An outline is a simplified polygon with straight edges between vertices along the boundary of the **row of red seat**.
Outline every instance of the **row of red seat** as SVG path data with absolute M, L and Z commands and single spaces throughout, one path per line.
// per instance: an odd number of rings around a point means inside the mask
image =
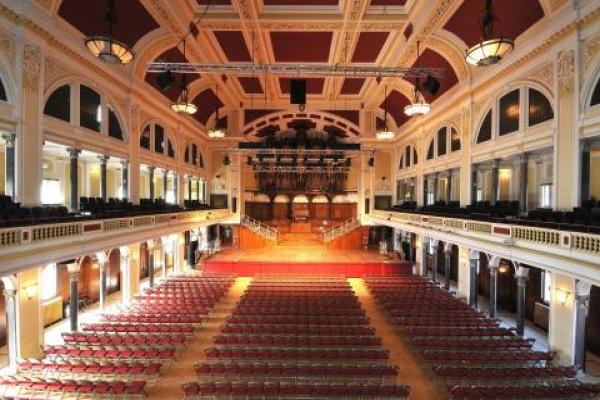
M 22 361 L 18 367 L 20 372 L 27 371 L 31 372 L 38 371 L 45 374 L 54 372 L 65 373 L 97 374 L 114 375 L 149 375 L 158 374 L 162 365 L 158 363 L 126 362 L 96 362 L 94 361 L 88 362 L 56 361 L 48 360 L 39 361 L 37 360 Z
M 257 324 L 237 323 L 229 321 L 221 327 L 221 333 L 254 334 L 260 334 L 266 332 L 273 334 L 308 334 L 331 335 L 369 335 L 374 334 L 374 329 L 366 325 L 314 325 L 305 324 L 301 325 L 293 324 Z
M 81 330 L 89 332 L 104 332 L 127 333 L 134 333 L 143 335 L 147 335 L 159 333 L 162 335 L 173 334 L 183 334 L 187 336 L 192 335 L 194 331 L 194 326 L 190 324 L 184 324 L 180 323 L 174 324 L 159 324 L 125 323 L 102 322 L 83 325 Z
M 369 323 L 367 317 L 362 316 L 358 317 L 352 316 L 347 317 L 331 316 L 288 316 L 284 315 L 276 316 L 244 316 L 232 315 L 227 319 L 227 323 L 246 324 L 276 324 L 315 325 L 365 325 Z
M 239 307 L 236 311 L 237 316 L 257 315 L 262 316 L 276 316 L 280 315 L 287 316 L 351 316 L 364 317 L 364 311 L 360 309 L 336 308 L 310 307 L 290 306 L 288 307 Z
M 596 398 L 600 393 L 600 384 L 587 384 L 579 383 L 575 384 L 569 383 L 546 385 L 548 384 L 512 385 L 500 385 L 490 386 L 468 385 L 458 385 L 450 386 L 448 389 L 453 399 L 484 399 L 488 400 L 499 399 L 570 399 Z
M 44 352 L 46 356 L 57 358 L 90 359 L 114 359 L 161 360 L 170 359 L 174 357 L 175 348 L 169 347 L 140 347 L 120 346 L 116 347 L 108 346 L 83 346 L 61 345 L 49 345 L 44 347 Z
M 254 335 L 240 335 L 220 334 L 213 339 L 216 345 L 262 345 L 285 346 L 379 346 L 381 343 L 381 339 L 375 336 L 342 336 L 338 335 L 334 336 L 318 335 L 274 335 L 270 334 L 262 335 L 258 334 Z
M 18 398 L 23 399 L 23 396 L 32 396 L 32 398 L 40 398 L 34 396 L 46 393 L 46 397 L 60 393 L 75 395 L 78 399 L 82 396 L 103 396 L 112 397 L 135 396 L 143 396 L 146 383 L 145 381 L 136 381 L 132 382 L 114 381 L 109 382 L 99 381 L 75 380 L 64 380 L 33 378 L 28 378 L 20 376 L 7 376 L 5 377 L 0 377 L 0 384 L 4 389 L 1 396 L 3 398 Z
M 404 326 L 397 329 L 399 332 L 410 337 L 514 337 L 515 335 L 513 330 L 499 327 L 455 327 L 451 326 L 441 327 L 423 327 L 419 326 L 407 327 Z
M 487 351 L 428 351 L 423 353 L 424 359 L 431 361 L 449 362 L 453 361 L 463 363 L 508 363 L 519 364 L 528 363 L 546 363 L 553 360 L 553 354 L 548 352 L 530 351 L 495 351 L 491 352 Z
M 389 351 L 381 348 L 373 349 L 341 349 L 335 348 L 299 347 L 255 347 L 247 346 L 243 347 L 225 346 L 208 347 L 205 351 L 207 358 L 232 359 L 268 359 L 279 360 L 304 359 L 311 360 L 315 359 L 336 360 L 380 360 L 389 358 Z
M 179 323 L 194 324 L 198 324 L 202 322 L 202 317 L 198 315 L 162 314 L 154 315 L 151 314 L 147 315 L 141 315 L 134 313 L 129 314 L 106 314 L 101 317 L 101 321 L 112 322 L 135 323 L 169 324 Z
M 217 398 L 244 397 L 248 396 L 266 399 L 305 399 L 314 397 L 319 398 L 339 398 L 354 399 L 366 397 L 372 398 L 405 399 L 410 395 L 410 387 L 402 385 L 337 383 L 314 383 L 308 382 L 304 383 L 286 382 L 256 382 L 234 381 L 232 382 L 216 382 L 186 383 L 182 385 L 185 398 Z
M 525 339 L 509 337 L 507 338 L 490 338 L 460 339 L 437 337 L 423 337 L 419 338 L 415 338 L 411 341 L 419 347 L 425 349 L 483 349 L 531 349 L 535 341 L 532 339 Z
M 434 368 L 435 374 L 442 377 L 453 378 L 484 379 L 507 379 L 505 378 L 518 379 L 545 378 L 574 378 L 576 375 L 576 370 L 572 367 L 551 367 L 529 368 L 502 368 L 494 367 L 490 368 L 472 367 L 454 367 L 438 366 Z
M 64 343 L 79 343 L 91 345 L 109 345 L 114 346 L 123 345 L 138 346 L 142 345 L 151 346 L 183 346 L 186 340 L 185 336 L 181 334 L 177 335 L 161 335 L 157 334 L 147 335 L 125 334 L 103 334 L 72 332 L 63 332 L 62 336 Z
M 251 376 L 256 377 L 278 378 L 317 379 L 346 378 L 355 379 L 378 378 L 376 379 L 393 378 L 398 374 L 398 368 L 395 366 L 381 363 L 367 364 L 337 364 L 329 363 L 299 364 L 267 362 L 232 362 L 228 363 L 218 362 L 205 362 L 196 364 L 195 370 L 200 376 L 207 375 L 213 377 L 217 375 Z

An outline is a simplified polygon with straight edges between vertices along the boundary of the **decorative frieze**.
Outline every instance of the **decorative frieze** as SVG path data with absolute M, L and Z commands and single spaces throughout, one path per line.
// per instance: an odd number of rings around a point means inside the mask
M 584 71 L 587 72 L 591 66 L 592 62 L 597 55 L 600 51 L 600 35 L 599 35 L 592 38 L 588 38 L 585 42 L 584 49 L 584 58 L 583 62 L 584 66 Z
M 572 90 L 573 83 L 574 77 L 574 50 L 570 49 L 571 50 L 563 50 L 558 53 L 557 68 L 557 75 L 559 86 L 560 92 L 568 92 Z
M 23 69 L 23 88 L 33 91 L 37 91 L 39 87 L 39 80 L 42 62 L 42 56 L 40 48 L 34 45 L 26 44 L 23 51 L 23 61 L 22 65 Z

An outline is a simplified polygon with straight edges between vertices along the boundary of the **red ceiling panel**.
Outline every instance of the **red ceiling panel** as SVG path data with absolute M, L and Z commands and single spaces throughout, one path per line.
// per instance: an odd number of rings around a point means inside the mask
M 278 110 L 266 109 L 247 109 L 245 110 L 244 111 L 244 123 L 245 125 L 269 114 L 273 113 L 278 112 Z
M 340 91 L 341 95 L 358 95 L 362 89 L 363 86 L 366 80 L 365 78 L 345 78 Z
M 516 39 L 521 34 L 538 21 L 544 17 L 544 12 L 538 0 L 504 0 L 494 2 L 494 10 L 500 20 L 496 24 L 496 33 L 500 36 Z M 469 47 L 481 40 L 480 18 L 484 10 L 484 2 L 480 0 L 465 0 L 445 25 L 444 28 L 460 37 Z
M 231 0 L 210 0 L 210 5 L 231 5 Z M 197 3 L 202 6 L 206 6 L 209 2 L 209 0 L 197 0 Z
M 113 26 L 114 37 L 132 47 L 133 47 L 139 39 L 151 31 L 158 28 L 158 24 L 142 5 L 139 0 L 122 0 L 115 2 L 115 8 L 120 22 Z M 72 25 L 86 36 L 104 34 L 108 32 L 108 27 L 104 19 L 106 4 L 106 0 L 63 0 L 58 11 L 58 15 Z M 135 23 L 128 23 L 128 21 L 135 21 Z
M 260 94 L 264 93 L 263 90 L 262 85 L 259 78 L 254 77 L 237 77 L 245 93 L 250 94 Z
M 404 6 L 407 0 L 371 0 L 371 5 L 374 6 Z
M 326 132 L 333 135 L 341 138 L 345 138 L 348 137 L 348 136 L 344 130 L 340 128 L 333 125 L 327 125 L 322 129 Z
M 356 125 L 359 125 L 359 111 L 357 110 L 327 110 L 325 111 L 329 113 L 345 119 L 351 122 Z
M 172 87 L 164 91 L 160 90 L 156 82 L 158 75 L 157 73 L 146 73 L 145 80 L 172 101 L 175 101 L 178 97 L 181 91 L 181 74 L 172 74 L 174 81 Z M 172 62 L 183 62 L 183 54 L 178 48 L 174 47 L 162 53 L 155 61 Z M 186 79 L 188 84 L 199 78 L 199 75 L 195 74 L 187 74 Z
M 215 36 L 229 62 L 249 62 L 252 60 L 242 32 L 240 31 L 213 31 Z
M 212 89 L 207 89 L 197 95 L 191 102 L 198 107 L 198 111 L 193 115 L 199 122 L 205 125 L 211 115 L 216 111 L 214 107 L 222 107 L 223 105 L 220 99 L 218 99 Z
M 438 79 L 440 83 L 440 88 L 437 94 L 433 96 L 425 90 L 420 90 L 424 97 L 429 102 L 431 102 L 442 95 L 448 90 L 456 84 L 458 80 L 453 68 L 447 60 L 438 53 L 431 49 L 427 49 L 419 56 L 419 65 L 424 67 L 441 68 L 445 70 L 443 78 Z M 415 83 L 415 79 L 407 79 L 413 84 Z M 419 84 L 423 85 L 423 79 Z M 413 66 L 413 67 L 417 65 L 416 61 Z
M 271 42 L 276 62 L 328 62 L 333 34 L 332 32 L 270 32 Z
M 265 6 L 274 6 L 272 5 L 281 6 L 337 6 L 340 2 L 337 0 L 264 0 Z
M 389 32 L 361 32 L 358 39 L 351 62 L 356 63 L 372 63 L 376 61 L 389 35 Z
M 392 116 L 397 126 L 400 126 L 410 119 L 404 113 L 404 107 L 411 103 L 410 102 L 409 99 L 401 93 L 395 90 L 388 94 L 387 100 L 381 103 L 380 107 L 387 110 L 389 115 Z
M 306 78 L 306 88 L 307 94 L 314 95 L 322 94 L 324 86 L 325 80 L 324 78 Z M 287 94 L 290 93 L 290 78 L 279 78 L 280 87 L 283 94 Z

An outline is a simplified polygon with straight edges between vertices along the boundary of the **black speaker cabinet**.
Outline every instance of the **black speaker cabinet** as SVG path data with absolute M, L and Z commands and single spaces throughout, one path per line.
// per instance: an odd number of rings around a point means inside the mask
M 290 79 L 290 104 L 306 104 L 306 80 L 302 79 Z

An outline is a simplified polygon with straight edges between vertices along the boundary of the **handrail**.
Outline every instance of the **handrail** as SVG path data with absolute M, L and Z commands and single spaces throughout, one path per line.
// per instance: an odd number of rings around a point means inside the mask
M 249 216 L 244 215 L 241 222 L 243 226 L 262 236 L 268 240 L 276 242 L 278 241 L 278 235 L 279 233 L 277 229 L 263 223 Z
M 336 239 L 341 236 L 359 227 L 360 225 L 359 221 L 354 219 L 349 219 L 340 225 L 326 230 L 322 234 L 322 239 L 324 243 L 326 243 Z

